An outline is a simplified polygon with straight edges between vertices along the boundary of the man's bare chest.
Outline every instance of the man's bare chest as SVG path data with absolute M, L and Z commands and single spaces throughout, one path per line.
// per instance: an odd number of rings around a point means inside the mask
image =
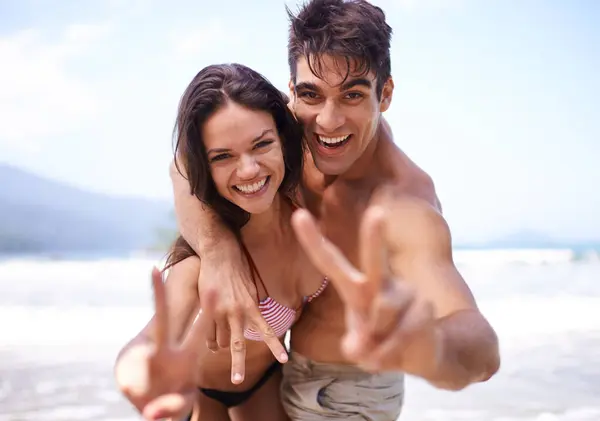
M 335 188 L 325 191 L 321 199 L 320 210 L 318 218 L 321 230 L 328 239 L 342 251 L 346 258 L 356 265 L 358 264 L 359 234 L 362 217 L 369 204 L 372 190 L 363 188 L 354 188 L 346 186 L 335 186 Z

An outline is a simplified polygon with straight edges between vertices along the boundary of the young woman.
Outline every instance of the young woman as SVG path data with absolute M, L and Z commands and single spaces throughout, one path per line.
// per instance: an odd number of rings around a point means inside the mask
M 298 184 L 302 175 L 304 152 L 303 131 L 288 108 L 285 99 L 277 89 L 255 71 L 238 64 L 208 66 L 198 73 L 186 90 L 180 103 L 176 127 L 177 133 L 176 156 L 183 165 L 193 194 L 216 211 L 240 241 L 255 281 L 259 309 L 278 337 L 282 338 L 298 317 L 303 305 L 318 296 L 327 285 L 327 281 L 311 264 L 294 235 L 290 222 Z M 178 411 L 163 411 L 167 406 L 187 413 L 189 401 L 147 406 L 153 399 L 181 393 L 191 385 L 200 392 L 194 418 L 205 420 L 287 420 L 279 401 L 280 365 L 257 333 L 249 325 L 245 331 L 247 341 L 245 378 L 241 384 L 232 384 L 230 351 L 226 350 L 214 353 L 193 338 L 205 336 L 200 317 L 188 333 L 183 348 L 169 345 L 183 338 L 203 303 L 199 303 L 197 287 L 201 261 L 183 238 L 178 237 L 167 259 L 168 276 L 165 284 L 154 274 L 156 314 L 144 329 L 123 348 L 116 362 L 116 377 L 121 390 L 147 418 L 160 418 Z

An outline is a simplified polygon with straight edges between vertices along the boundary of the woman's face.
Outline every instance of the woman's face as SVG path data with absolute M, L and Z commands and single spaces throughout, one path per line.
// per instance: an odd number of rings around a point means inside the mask
M 251 214 L 266 212 L 271 205 L 285 174 L 285 167 L 282 148 L 275 123 L 269 112 L 252 110 L 230 101 L 226 105 L 215 113 L 204 123 L 202 135 L 207 154 L 212 176 L 218 192 L 223 197 Z

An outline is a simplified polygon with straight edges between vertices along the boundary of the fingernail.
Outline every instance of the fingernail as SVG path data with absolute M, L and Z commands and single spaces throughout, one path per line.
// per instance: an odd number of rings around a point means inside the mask
M 288 355 L 286 353 L 282 353 L 281 355 L 280 353 L 280 362 L 284 363 L 288 361 Z
M 238 373 L 235 373 L 233 377 L 233 381 L 234 383 L 238 383 L 242 381 L 242 375 Z

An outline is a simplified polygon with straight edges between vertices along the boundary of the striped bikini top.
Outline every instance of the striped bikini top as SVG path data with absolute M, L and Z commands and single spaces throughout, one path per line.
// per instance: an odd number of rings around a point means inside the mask
M 272 329 L 278 338 L 283 336 L 291 327 L 296 320 L 297 312 L 301 309 L 303 305 L 318 297 L 328 285 L 328 279 L 325 277 L 316 292 L 309 296 L 304 296 L 302 302 L 298 308 L 294 309 L 281 304 L 269 296 L 267 289 L 246 247 L 242 245 L 242 249 L 250 265 L 251 269 L 252 278 L 256 288 L 257 287 L 254 275 L 255 273 L 267 295 L 268 296 L 261 301 L 257 289 L 257 297 L 258 307 L 262 316 Z M 261 341 L 263 340 L 260 334 L 252 328 L 246 328 L 244 332 L 245 339 L 256 341 Z

